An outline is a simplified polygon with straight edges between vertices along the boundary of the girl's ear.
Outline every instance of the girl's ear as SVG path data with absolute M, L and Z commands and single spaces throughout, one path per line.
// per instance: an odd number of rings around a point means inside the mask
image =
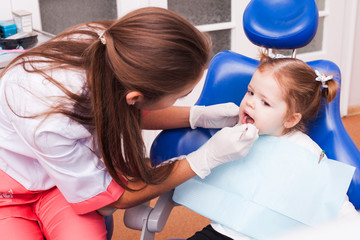
M 302 114 L 298 113 L 293 113 L 284 123 L 284 128 L 291 128 L 295 126 L 297 124 L 298 124 L 302 117 Z
M 142 102 L 143 98 L 143 94 L 137 91 L 130 91 L 130 92 L 126 94 L 126 100 L 128 105 L 135 105 L 133 104 L 138 103 Z

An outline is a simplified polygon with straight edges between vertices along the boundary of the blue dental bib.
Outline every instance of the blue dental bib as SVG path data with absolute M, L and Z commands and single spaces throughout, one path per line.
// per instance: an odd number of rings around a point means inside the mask
M 212 170 L 212 173 L 203 180 L 198 177 L 194 177 L 176 188 L 173 197 L 174 201 L 200 214 L 236 231 L 256 239 L 262 239 L 269 238 L 301 226 L 313 226 L 336 217 L 344 201 L 355 168 L 340 162 L 324 158 L 319 163 L 319 157 L 308 150 L 286 139 L 270 136 L 260 136 L 246 157 L 224 164 Z

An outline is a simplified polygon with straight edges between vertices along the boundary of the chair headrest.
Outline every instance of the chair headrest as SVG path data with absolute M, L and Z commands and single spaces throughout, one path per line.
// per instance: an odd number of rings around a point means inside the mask
M 243 17 L 243 24 L 244 30 L 249 40 L 256 45 L 268 48 L 281 49 L 294 49 L 302 47 L 308 44 L 314 38 L 318 25 L 318 9 L 314 0 L 252 0 L 246 8 Z

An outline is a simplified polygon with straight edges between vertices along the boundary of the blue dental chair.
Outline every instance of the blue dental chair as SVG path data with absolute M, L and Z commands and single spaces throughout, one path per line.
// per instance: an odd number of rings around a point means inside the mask
M 279 0 L 275 1 L 263 0 L 252 0 L 248 5 L 243 15 L 244 31 L 251 42 L 270 51 L 274 49 L 284 49 L 293 50 L 292 57 L 296 57 L 296 49 L 306 46 L 314 37 L 318 27 L 318 10 L 314 0 Z M 224 51 L 216 55 L 210 63 L 203 90 L 196 104 L 206 106 L 220 103 L 231 102 L 239 105 L 247 90 L 247 86 L 260 61 L 229 51 Z M 356 170 L 348 191 L 349 200 L 354 204 L 356 209 L 360 210 L 360 152 L 346 131 L 342 123 L 339 108 L 340 90 L 336 98 L 330 103 L 323 106 L 309 129 L 309 134 L 325 151 L 328 157 L 355 166 Z M 189 153 L 197 149 L 209 139 L 219 129 L 208 129 L 198 128 L 193 130 L 189 128 L 162 131 L 152 145 L 150 156 L 154 166 L 159 164 L 168 159 Z M 127 210 L 124 216 L 125 225 L 131 228 L 142 230 L 141 239 L 148 240 L 154 239 L 155 233 L 162 230 L 172 209 L 176 205 L 172 200 L 172 191 L 160 196 L 154 208 L 143 205 Z M 333 74 L 336 81 L 341 84 L 341 71 L 335 63 L 325 60 L 315 60 L 307 63 L 312 67 L 322 72 Z

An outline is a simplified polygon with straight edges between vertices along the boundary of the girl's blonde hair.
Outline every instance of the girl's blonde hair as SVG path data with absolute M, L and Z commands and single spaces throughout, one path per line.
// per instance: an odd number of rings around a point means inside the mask
M 283 95 L 288 107 L 287 117 L 295 113 L 300 113 L 302 116 L 300 122 L 291 129 L 286 129 L 286 132 L 298 130 L 306 133 L 309 122 L 314 119 L 317 115 L 321 105 L 323 103 L 322 98 L 326 99 L 325 103 L 331 102 L 336 96 L 338 88 L 338 85 L 336 81 L 332 79 L 326 82 L 327 88 L 322 86 L 322 82 L 314 80 L 318 77 L 313 68 L 301 60 L 294 58 L 272 58 L 261 52 L 260 64 L 258 68 L 260 72 L 270 71 L 282 89 Z
M 42 74 L 45 79 L 59 87 L 73 104 L 70 108 L 61 103 L 51 108 L 46 114 L 61 113 L 82 124 L 96 137 L 98 147 L 107 168 L 114 180 L 124 188 L 130 190 L 121 178 L 140 180 L 149 184 L 157 184 L 165 180 L 171 171 L 172 166 L 153 168 L 145 158 L 145 148 L 141 134 L 142 116 L 142 111 L 135 106 L 128 106 L 126 96 L 129 91 L 138 91 L 142 93 L 146 102 L 155 102 L 165 96 L 179 92 L 197 80 L 208 62 L 211 43 L 208 37 L 199 31 L 185 19 L 170 10 L 159 8 L 150 7 L 136 10 L 115 21 L 103 21 L 93 22 L 73 27 L 40 46 L 27 52 L 14 60 L 10 66 L 21 64 L 26 71 Z M 81 94 L 74 93 L 64 87 L 59 81 L 46 72 L 53 69 L 76 69 L 85 70 L 87 78 Z M 37 63 L 46 63 L 45 67 L 39 68 Z

